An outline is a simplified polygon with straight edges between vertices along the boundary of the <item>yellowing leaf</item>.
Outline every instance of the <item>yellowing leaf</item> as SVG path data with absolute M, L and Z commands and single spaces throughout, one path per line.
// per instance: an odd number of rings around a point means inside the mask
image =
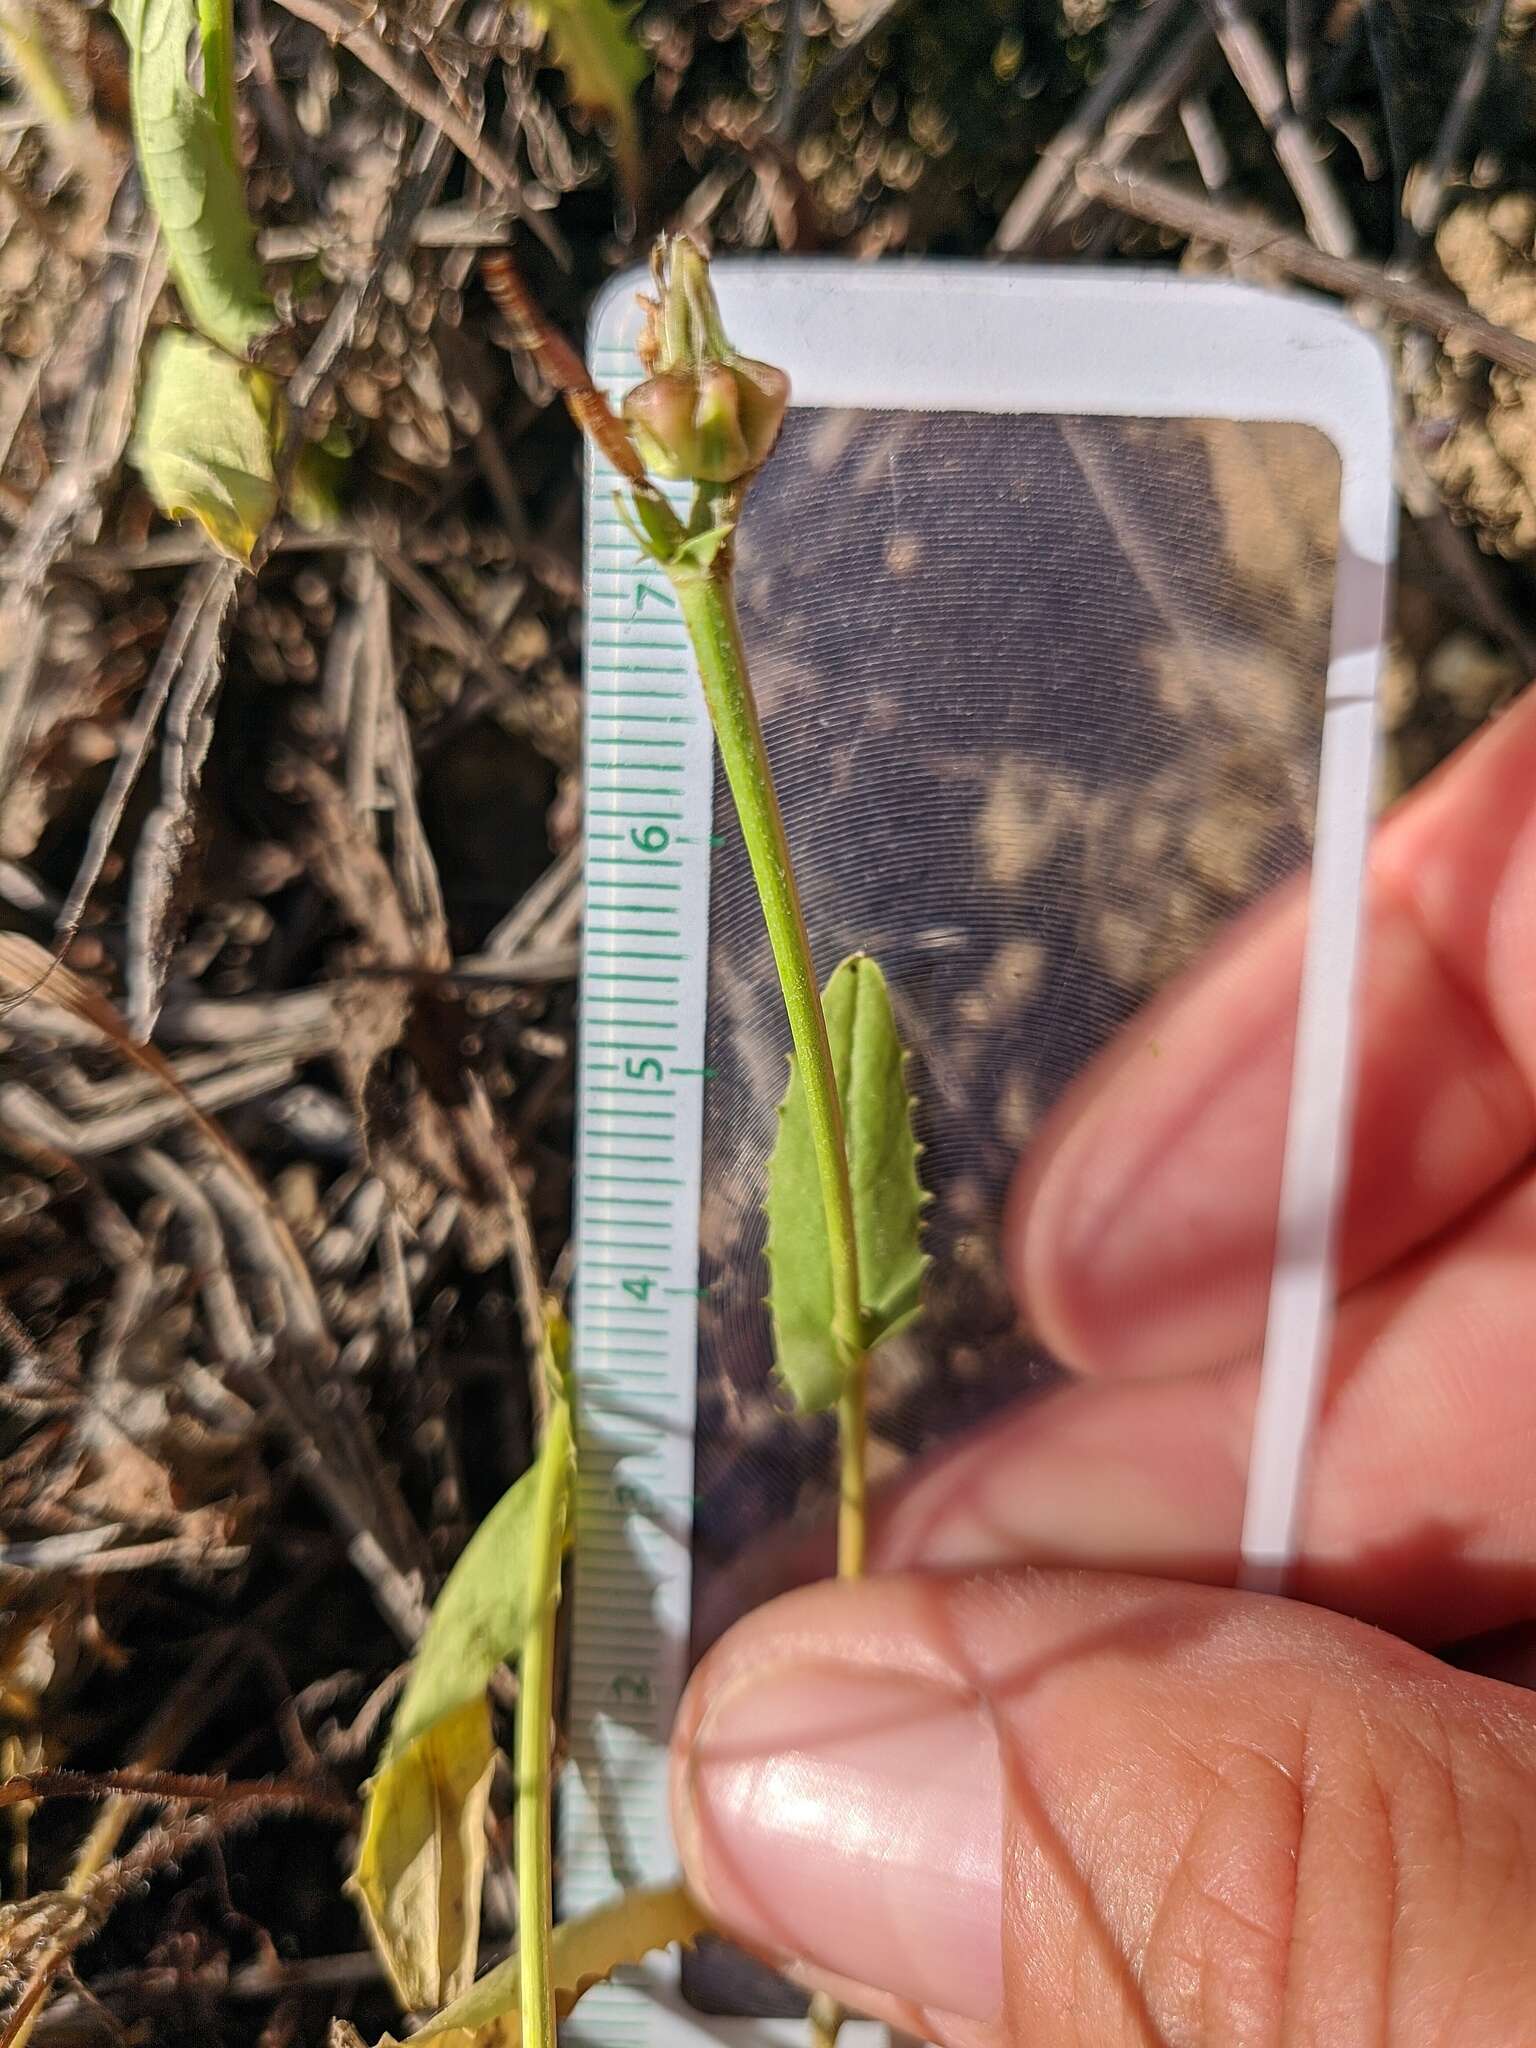
M 171 518 L 195 517 L 222 551 L 248 562 L 255 542 L 278 506 L 274 461 L 281 402 L 276 384 L 267 373 L 239 361 L 210 342 L 179 329 L 167 329 L 158 336 L 148 367 L 130 454 L 160 510 Z
M 353 1889 L 401 2003 L 410 2010 L 430 2006 L 466 1985 L 472 1975 L 478 1945 L 479 1911 L 486 1853 L 485 1824 L 495 1760 L 488 1702 L 483 1693 L 449 1713 L 393 1753 L 370 1788 Z
M 455 1996 L 471 1982 L 478 1951 L 484 1826 L 494 1752 L 485 1690 L 498 1667 L 519 1655 L 533 1618 L 536 1521 L 544 1476 L 560 1475 L 554 1494 L 556 1557 L 566 1538 L 575 1461 L 570 1412 L 559 1365 L 548 1359 L 550 1408 L 538 1459 L 487 1515 L 455 1565 L 439 1596 L 391 1728 L 381 1765 L 368 1788 L 361 1845 L 352 1883 L 371 1935 L 404 2006 L 419 2010 Z M 561 1335 L 552 1330 L 551 1353 Z
M 874 960 L 858 954 L 840 964 L 826 987 L 823 1003 L 846 1136 L 859 1264 L 863 1346 L 867 1352 L 917 1315 L 922 1272 L 921 1213 L 926 1201 L 917 1173 L 918 1154 L 904 1074 L 905 1063 L 883 974 Z M 777 1369 L 803 1412 L 818 1412 L 835 1406 L 845 1384 L 846 1364 L 833 1337 L 832 1274 L 821 1185 L 799 1068 L 794 1060 L 767 1177 L 767 1253 Z
M 550 1955 L 558 2016 L 565 2017 L 585 1991 L 620 1968 L 673 1943 L 691 1944 L 712 1925 L 681 1886 L 634 1889 L 587 1915 L 563 1923 L 553 1930 Z M 412 2048 L 519 2048 L 519 1958 L 513 1954 L 409 2038 Z M 399 2048 L 392 2036 L 384 2036 L 376 2048 Z
M 649 70 L 649 61 L 632 35 L 630 23 L 637 8 L 617 0 L 531 0 L 529 12 L 548 36 L 573 99 L 588 110 L 608 117 L 615 124 L 615 152 L 625 179 L 633 192 L 639 174 L 639 144 L 633 101 L 634 92 Z
M 128 44 L 130 98 L 135 149 L 145 193 L 159 223 L 171 272 L 190 320 L 205 335 L 238 357 L 275 324 L 275 310 L 264 292 L 238 166 L 228 77 L 229 51 L 219 9 L 209 6 L 201 19 L 198 0 L 115 0 L 115 14 Z M 195 50 L 207 79 L 202 87 L 194 84 L 190 58 Z

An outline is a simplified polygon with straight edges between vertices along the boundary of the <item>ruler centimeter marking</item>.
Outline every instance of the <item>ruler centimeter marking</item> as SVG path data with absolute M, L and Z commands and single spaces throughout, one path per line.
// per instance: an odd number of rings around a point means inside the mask
M 700 1179 L 714 745 L 686 634 L 664 574 L 644 561 L 612 502 L 618 476 L 594 459 L 588 494 L 585 747 L 586 897 L 579 1055 L 574 1340 L 580 1439 L 579 1540 L 574 1559 L 569 1700 L 573 1768 L 562 1776 L 558 1878 L 561 1917 L 592 1909 L 626 1884 L 669 1879 L 677 1867 L 667 1816 L 667 1738 L 688 1665 Z M 645 2048 L 660 2018 L 653 1994 L 633 1978 L 596 1988 L 561 2027 L 565 2041 Z M 632 347 L 600 338 L 594 351 L 595 378 L 612 396 L 642 374 Z

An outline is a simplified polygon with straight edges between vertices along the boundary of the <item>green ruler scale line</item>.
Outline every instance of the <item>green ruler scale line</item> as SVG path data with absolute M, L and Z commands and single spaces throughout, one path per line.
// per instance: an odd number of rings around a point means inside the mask
M 575 1355 L 579 1399 L 582 1541 L 573 1566 L 570 1685 L 572 1769 L 562 1779 L 558 1872 L 561 1916 L 591 1910 L 627 1883 L 665 1881 L 676 1871 L 667 1813 L 667 1737 L 686 1671 L 690 1608 L 699 1218 L 713 742 L 685 630 L 662 574 L 641 559 L 613 504 L 616 474 L 595 461 L 588 493 L 586 691 L 586 900 L 578 1093 Z M 653 2044 L 668 2030 L 653 1996 L 634 1980 L 595 1990 L 561 2028 L 564 2042 Z M 611 393 L 636 380 L 640 366 L 627 347 L 597 351 L 600 380 Z

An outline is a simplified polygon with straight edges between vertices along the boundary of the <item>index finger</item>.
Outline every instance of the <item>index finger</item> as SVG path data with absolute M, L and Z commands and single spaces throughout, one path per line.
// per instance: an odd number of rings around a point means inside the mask
M 1110 1375 L 1201 1369 L 1255 1352 L 1261 1341 L 1274 1247 L 1305 915 L 1304 891 L 1296 885 L 1253 913 L 1208 961 L 1148 1007 L 1061 1102 L 1019 1173 L 1005 1219 L 1004 1252 L 1027 1321 L 1054 1353 L 1077 1370 Z M 1389 817 L 1372 847 L 1360 1022 L 1360 1075 L 1340 1248 L 1341 1286 L 1358 1285 L 1435 1236 L 1508 1176 L 1536 1144 L 1536 693 L 1529 693 Z

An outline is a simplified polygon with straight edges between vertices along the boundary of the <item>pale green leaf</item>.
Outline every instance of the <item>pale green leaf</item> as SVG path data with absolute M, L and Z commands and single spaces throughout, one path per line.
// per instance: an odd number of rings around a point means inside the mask
M 573 1477 L 574 1459 L 569 1408 L 562 1398 L 553 1405 L 537 1462 L 499 1501 L 471 1538 L 440 1593 L 391 1732 L 391 1750 L 469 1698 L 482 1695 L 497 1667 L 517 1655 L 532 1618 L 530 1581 L 525 1566 L 532 1549 L 540 1475 L 550 1463 L 564 1465 Z M 569 1485 L 561 1499 L 562 1517 L 569 1511 Z
M 712 1925 L 681 1886 L 632 1889 L 585 1916 L 561 1923 L 553 1932 L 549 1954 L 557 2014 L 563 2019 L 590 1986 L 606 1980 L 618 1968 L 640 1962 L 647 1954 L 674 1943 L 691 1944 Z M 410 2037 L 412 2048 L 519 2048 L 519 1959 L 514 1953 Z M 385 2035 L 376 2048 L 400 2048 L 392 2036 Z
M 927 1199 L 919 1182 L 904 1059 L 884 977 L 875 961 L 858 954 L 842 962 L 827 985 L 823 1001 L 839 1097 L 843 1109 L 854 1210 L 862 1308 L 861 1342 L 867 1352 L 917 1315 L 924 1258 L 920 1244 L 921 1213 Z M 835 1405 L 844 1387 L 847 1365 L 834 1339 L 832 1274 L 821 1185 L 801 1078 L 794 1060 L 769 1167 L 767 1196 L 769 1291 L 777 1368 L 801 1410 L 818 1413 Z
M 542 1477 L 555 1470 L 564 1483 L 542 1495 L 557 1517 L 552 1539 L 558 1550 L 568 1539 L 575 1456 L 570 1412 L 563 1379 L 563 1324 L 551 1332 L 549 1410 L 538 1459 L 493 1508 L 462 1553 L 439 1595 L 391 1728 L 381 1764 L 369 1785 L 358 1862 L 352 1882 L 369 1930 L 404 2005 L 417 2010 L 454 1997 L 471 1982 L 478 1950 L 484 1826 L 494 1756 L 486 1691 L 497 1668 L 519 1656 L 533 1617 L 533 1572 Z
M 257 538 L 276 510 L 275 449 L 282 405 L 276 384 L 267 373 L 243 363 L 210 342 L 180 329 L 167 329 L 158 336 L 148 365 L 130 455 L 160 510 L 171 518 L 195 517 L 222 550 L 248 562 Z
M 588 110 L 610 118 L 615 127 L 616 155 L 631 189 L 638 178 L 639 149 L 632 95 L 649 70 L 649 62 L 632 33 L 631 24 L 636 8 L 616 0 L 531 0 L 529 11 L 548 36 L 573 99 Z
M 227 15 L 211 0 L 160 0 L 115 0 L 115 13 L 128 44 L 130 97 L 135 151 L 145 192 L 162 232 L 169 266 L 189 318 L 207 336 L 238 357 L 275 324 L 275 310 L 264 292 L 238 166 L 228 79 Z M 197 67 L 212 74 L 207 85 L 194 84 L 193 53 L 202 51 Z

